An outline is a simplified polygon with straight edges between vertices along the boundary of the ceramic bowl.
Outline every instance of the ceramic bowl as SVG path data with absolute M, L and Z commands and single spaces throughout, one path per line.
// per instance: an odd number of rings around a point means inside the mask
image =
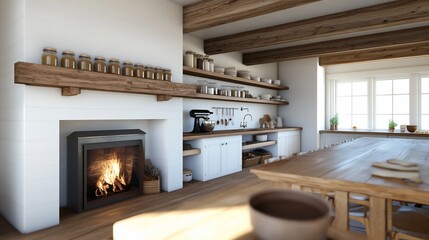
M 417 125 L 407 125 L 406 127 L 408 132 L 413 133 L 417 130 Z
M 312 239 L 326 239 L 328 230 L 330 223 L 330 216 L 331 208 L 327 201 L 320 198 L 309 193 L 291 190 L 271 190 L 261 192 L 251 196 L 249 203 L 250 207 L 250 213 L 251 223 L 253 227 L 253 233 L 257 239 L 268 239 L 272 240 L 283 239 L 293 240 Z
M 277 86 L 281 85 L 281 80 L 274 80 L 273 83 L 275 85 L 279 85 Z
M 221 67 L 215 67 L 214 70 L 214 72 L 219 73 L 224 73 L 225 72 L 225 68 Z
M 272 96 L 273 95 L 267 94 L 262 94 L 261 96 L 260 94 L 260 99 L 265 100 L 270 100 Z
M 262 78 L 261 77 L 261 82 L 264 82 L 270 84 L 272 83 L 272 79 Z
M 251 76 L 251 80 L 254 80 L 259 82 L 260 81 L 260 77 L 255 76 Z
M 263 141 L 267 141 L 267 135 L 265 134 L 261 135 L 256 135 L 256 141 L 263 142 Z

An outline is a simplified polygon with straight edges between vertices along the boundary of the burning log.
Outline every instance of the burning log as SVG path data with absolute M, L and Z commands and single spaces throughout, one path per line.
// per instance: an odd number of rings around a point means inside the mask
M 127 185 L 124 179 L 124 175 L 120 176 L 121 168 L 120 161 L 116 158 L 116 154 L 111 159 L 104 162 L 102 166 L 102 172 L 96 184 L 95 196 L 100 197 L 109 195 L 107 190 L 112 186 L 112 192 L 119 192 L 124 191 L 124 187 Z

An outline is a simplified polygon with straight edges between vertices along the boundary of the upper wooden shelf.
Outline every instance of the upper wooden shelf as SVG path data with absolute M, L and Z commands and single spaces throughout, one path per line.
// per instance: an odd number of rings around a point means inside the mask
M 214 72 L 210 72 L 199 69 L 183 66 L 183 73 L 189 75 L 201 77 L 214 79 L 229 82 L 253 86 L 270 89 L 279 90 L 288 90 L 289 88 L 290 87 L 271 84 L 270 84 L 263 82 L 259 82 L 254 80 L 250 80 L 245 78 L 238 77 L 222 74 Z

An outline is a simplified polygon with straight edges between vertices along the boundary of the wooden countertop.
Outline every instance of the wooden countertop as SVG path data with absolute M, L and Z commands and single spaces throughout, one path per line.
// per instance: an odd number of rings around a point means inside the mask
M 417 132 L 413 133 L 407 132 L 401 132 L 398 130 L 393 131 L 395 132 L 391 132 L 387 130 L 320 130 L 319 133 L 324 133 L 343 134 L 356 134 L 375 135 L 379 135 L 398 136 L 407 136 L 412 137 L 410 136 L 421 137 L 429 137 L 429 133 Z
M 287 127 L 283 128 L 273 128 L 275 129 L 267 128 L 258 128 L 240 129 L 226 130 L 214 131 L 211 133 L 184 133 L 183 136 L 183 141 L 200 139 L 207 138 L 226 136 L 247 135 L 256 134 L 273 133 L 277 132 L 294 131 L 298 130 L 300 131 L 303 129 L 300 127 Z

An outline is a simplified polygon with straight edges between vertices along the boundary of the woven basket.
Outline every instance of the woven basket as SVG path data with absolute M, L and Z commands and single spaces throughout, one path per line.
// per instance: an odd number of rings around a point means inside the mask
M 160 176 L 158 179 L 154 179 L 146 176 L 144 176 L 143 187 L 143 194 L 159 194 L 160 192 Z
M 244 168 L 252 166 L 259 164 L 260 160 L 261 157 L 252 153 L 243 153 L 242 160 L 242 168 Z

